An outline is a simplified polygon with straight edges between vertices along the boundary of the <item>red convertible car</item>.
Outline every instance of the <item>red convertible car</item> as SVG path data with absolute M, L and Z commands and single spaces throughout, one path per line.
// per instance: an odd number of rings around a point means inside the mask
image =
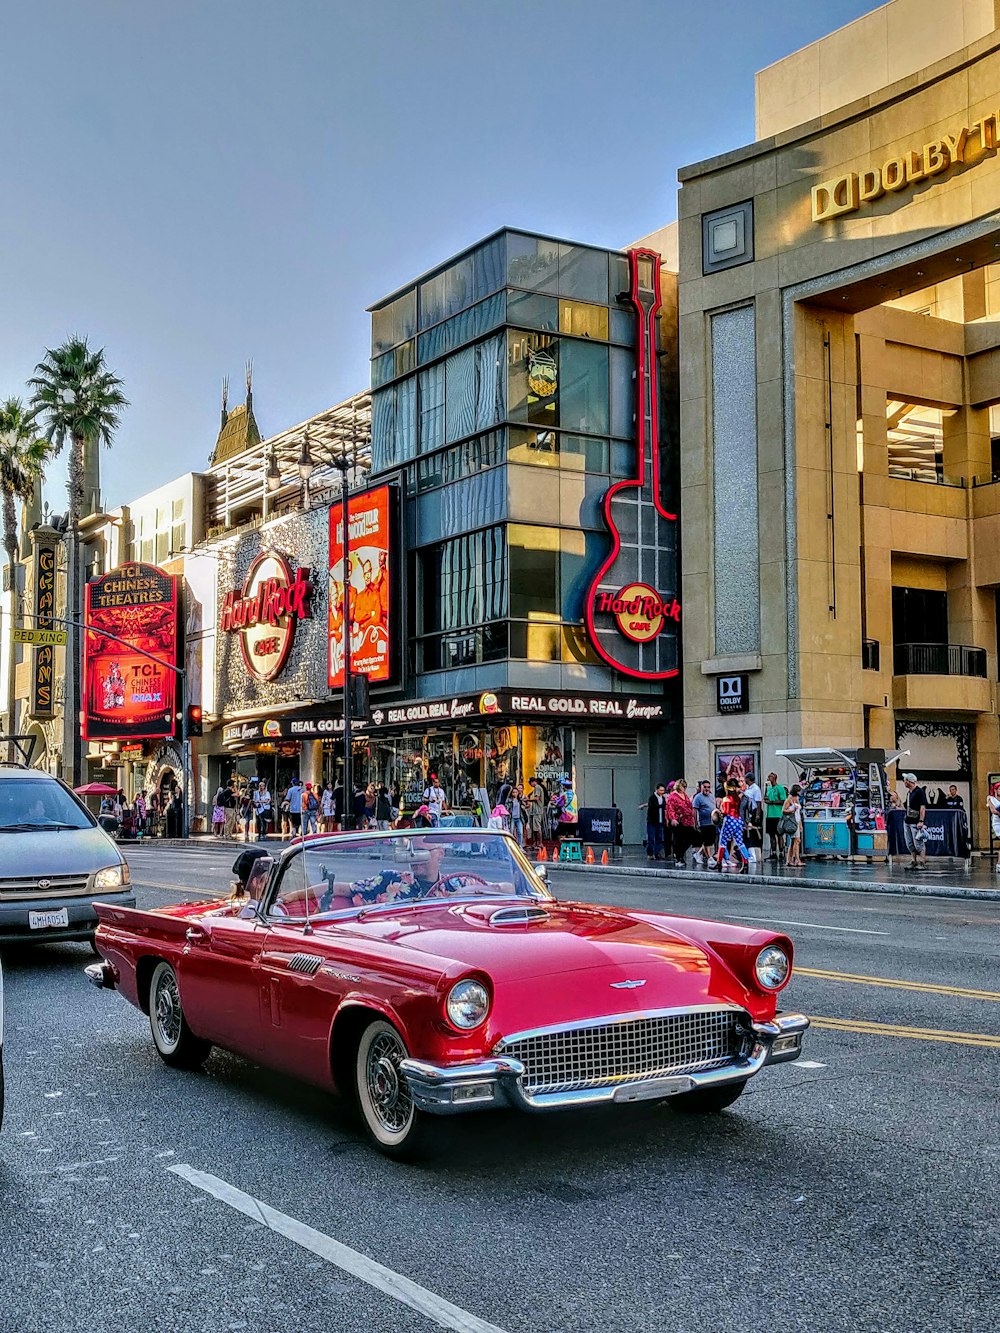
M 413 1156 L 433 1117 L 501 1105 L 530 1111 L 667 1098 L 676 1110 L 713 1113 L 731 1104 L 763 1066 L 798 1058 L 808 1018 L 777 1011 L 777 997 L 792 973 L 792 944 L 784 934 L 695 919 L 557 900 L 511 838 L 500 832 L 458 829 L 347 835 L 317 839 L 254 862 L 241 898 L 145 911 L 98 902 L 97 946 L 104 960 L 85 969 L 94 985 L 118 991 L 149 1015 L 153 1042 L 167 1064 L 198 1067 L 215 1044 L 344 1095 L 355 1103 L 367 1133 L 382 1152 Z

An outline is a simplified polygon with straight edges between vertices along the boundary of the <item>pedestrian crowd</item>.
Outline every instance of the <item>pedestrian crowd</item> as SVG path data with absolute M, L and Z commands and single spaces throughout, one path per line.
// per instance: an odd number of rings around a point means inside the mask
M 129 800 L 123 788 L 101 799 L 98 821 L 107 832 L 125 839 L 160 836 L 165 837 L 180 837 L 182 832 L 183 796 L 180 785 L 172 779 L 161 788 L 140 789 L 133 800 Z
M 686 868 L 688 854 L 693 853 L 693 864 L 748 875 L 752 861 L 763 858 L 765 837 L 767 841 L 767 860 L 793 867 L 804 865 L 801 856 L 802 819 L 801 788 L 797 783 L 789 789 L 778 782 L 776 773 L 769 773 L 763 791 L 752 774 L 746 780 L 728 775 L 714 792 L 710 779 L 700 779 L 693 797 L 689 795 L 686 779 L 659 784 L 646 801 L 646 851 L 648 860 L 671 862 L 678 868 Z

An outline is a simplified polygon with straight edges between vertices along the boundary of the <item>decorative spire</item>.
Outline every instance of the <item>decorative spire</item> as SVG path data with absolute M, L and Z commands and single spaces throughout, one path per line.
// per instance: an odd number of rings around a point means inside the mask
M 252 359 L 247 359 L 245 366 L 246 402 L 247 413 L 248 417 L 252 416 L 252 376 L 253 366 Z
M 228 403 L 229 381 L 228 375 L 223 378 L 222 387 L 221 416 L 221 425 L 220 429 L 225 427 L 228 420 Z

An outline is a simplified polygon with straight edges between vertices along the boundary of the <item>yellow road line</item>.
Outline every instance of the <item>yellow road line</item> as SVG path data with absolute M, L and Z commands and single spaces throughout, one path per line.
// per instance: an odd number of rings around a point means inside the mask
M 881 1023 L 819 1016 L 810 1016 L 812 1028 L 876 1035 L 960 1044 L 983 1048 L 1000 1049 L 1000 1036 L 980 1033 L 944 1031 Z
M 902 989 L 996 1002 L 1000 1002 L 1000 993 L 945 985 L 838 972 L 830 970 L 795 967 L 794 975 L 807 976 L 815 978 Z

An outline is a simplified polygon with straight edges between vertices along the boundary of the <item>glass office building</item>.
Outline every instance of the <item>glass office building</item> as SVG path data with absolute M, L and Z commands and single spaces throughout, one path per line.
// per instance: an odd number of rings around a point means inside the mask
M 573 777 L 582 805 L 622 807 L 631 841 L 639 819 L 631 813 L 652 782 L 669 775 L 679 660 L 675 504 L 676 470 L 675 277 L 657 270 L 655 336 L 648 393 L 637 365 L 643 322 L 630 300 L 630 255 L 505 229 L 372 306 L 372 481 L 399 483 L 404 576 L 396 622 L 402 648 L 395 687 L 373 691 L 377 712 L 369 739 L 374 774 L 405 771 L 413 791 L 435 770 L 457 804 L 473 789 L 533 775 Z M 634 635 L 621 615 L 620 654 L 604 651 L 587 604 L 597 596 L 595 580 L 617 539 L 633 573 L 624 605 L 664 611 L 665 621 Z M 617 573 L 608 571 L 603 605 L 611 608 Z M 637 457 L 638 418 L 646 424 L 644 458 Z M 651 604 L 635 600 L 635 589 L 658 594 Z M 606 498 L 617 486 L 623 493 L 613 506 Z

